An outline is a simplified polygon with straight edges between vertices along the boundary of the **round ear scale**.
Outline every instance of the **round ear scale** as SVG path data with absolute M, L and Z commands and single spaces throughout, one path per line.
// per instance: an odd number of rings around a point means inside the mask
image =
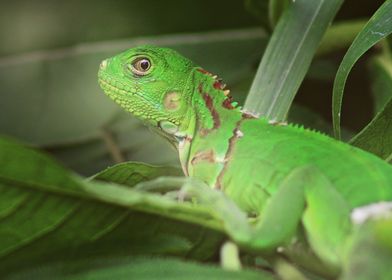
M 181 96 L 178 92 L 172 91 L 170 91 L 166 93 L 164 97 L 163 104 L 166 110 L 173 111 L 174 111 L 180 108 L 181 104 Z
M 171 122 L 167 121 L 160 121 L 158 125 L 162 130 L 163 131 L 171 135 L 173 135 L 177 133 L 179 128 L 177 125 Z

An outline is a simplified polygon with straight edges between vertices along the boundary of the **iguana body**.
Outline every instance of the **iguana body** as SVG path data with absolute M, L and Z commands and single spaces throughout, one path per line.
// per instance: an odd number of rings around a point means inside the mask
M 297 126 L 271 123 L 242 112 L 232 101 L 223 83 L 214 76 L 172 50 L 149 46 L 144 46 L 127 51 L 103 62 L 100 67 L 99 76 L 100 85 L 108 95 L 127 110 L 157 130 L 178 148 L 180 160 L 185 174 L 202 180 L 212 188 L 221 190 L 246 212 L 253 215 L 263 215 L 263 210 L 293 170 L 311 165 L 323 175 L 349 209 L 375 202 L 392 200 L 392 167 L 377 157 L 354 147 L 335 140 L 320 133 Z M 320 218 L 328 219 L 328 213 L 319 213 Z

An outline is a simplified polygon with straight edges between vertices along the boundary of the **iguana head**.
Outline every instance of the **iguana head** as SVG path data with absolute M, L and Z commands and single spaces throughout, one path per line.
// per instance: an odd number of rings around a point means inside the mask
M 197 66 L 193 63 L 173 50 L 152 46 L 142 46 L 130 49 L 116 56 L 105 60 L 101 63 L 98 76 L 100 85 L 106 94 L 126 110 L 154 128 L 174 145 L 181 143 L 185 139 L 191 139 L 196 130 L 202 134 L 219 128 L 220 124 L 219 112 L 223 110 L 233 110 L 235 106 L 224 83 L 214 75 Z
M 163 48 L 152 46 L 142 46 L 130 49 L 118 55 L 103 61 L 100 66 L 99 73 L 99 83 L 104 92 L 126 110 L 145 122 L 150 125 L 160 128 L 162 125 L 166 129 L 175 129 L 180 126 L 189 108 L 189 103 L 191 98 L 190 94 L 185 94 L 188 81 L 191 73 L 195 66 L 192 62 L 171 49 Z

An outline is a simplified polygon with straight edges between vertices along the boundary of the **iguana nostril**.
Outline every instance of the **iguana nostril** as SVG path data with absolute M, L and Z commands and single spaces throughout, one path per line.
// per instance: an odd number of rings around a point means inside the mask
M 102 61 L 100 65 L 100 69 L 103 70 L 107 67 L 107 63 L 108 65 L 107 59 L 106 59 Z

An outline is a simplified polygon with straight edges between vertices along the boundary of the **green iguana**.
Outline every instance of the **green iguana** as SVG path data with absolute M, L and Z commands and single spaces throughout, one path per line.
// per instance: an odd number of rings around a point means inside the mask
M 315 255 L 337 275 L 344 265 L 345 245 L 354 227 L 350 217 L 352 209 L 382 201 L 392 201 L 392 167 L 376 156 L 317 132 L 297 126 L 271 122 L 244 112 L 233 101 L 223 82 L 217 77 L 170 49 L 151 46 L 140 46 L 126 51 L 101 63 L 99 73 L 99 83 L 106 94 L 128 111 L 155 129 L 177 148 L 181 164 L 185 175 L 201 180 L 211 188 L 221 191 L 250 216 L 258 216 L 256 226 L 241 227 L 243 217 L 237 216 L 221 205 L 210 204 L 220 213 L 233 239 L 243 246 L 259 251 L 272 252 L 292 243 L 294 237 L 299 238 L 301 232 Z

